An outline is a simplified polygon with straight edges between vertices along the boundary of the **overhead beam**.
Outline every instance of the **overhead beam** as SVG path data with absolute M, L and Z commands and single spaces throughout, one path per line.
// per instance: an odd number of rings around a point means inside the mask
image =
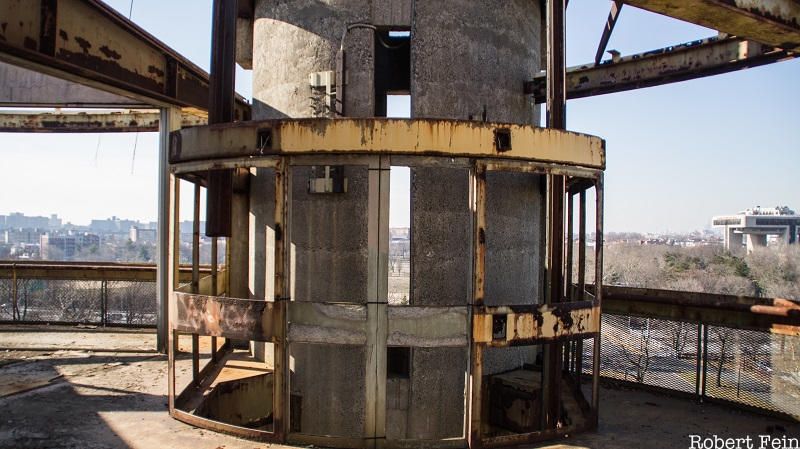
M 800 50 L 800 3 L 796 0 L 640 0 L 623 0 L 626 4 L 737 36 L 788 50 Z
M 713 37 L 620 58 L 616 61 L 608 60 L 596 66 L 592 63 L 568 68 L 566 82 L 568 100 L 662 85 L 736 71 L 772 63 L 797 57 L 798 54 L 754 42 L 732 37 L 723 38 Z M 534 95 L 536 103 L 544 103 L 546 99 L 546 75 L 542 72 L 532 81 L 525 83 L 525 93 Z
M 0 132 L 51 133 L 89 133 L 112 132 L 159 132 L 160 111 L 134 111 L 93 113 L 79 112 L 31 113 L 12 111 L 10 112 L 0 112 Z M 182 128 L 205 125 L 207 121 L 205 117 L 184 113 L 182 117 Z
M 620 0 L 614 0 L 612 3 L 608 18 L 603 30 L 596 54 L 595 59 L 595 65 L 597 65 L 601 62 L 603 54 L 605 53 L 607 46 L 614 29 L 624 3 Z
M 0 60 L 24 68 L 134 99 L 142 103 L 158 107 L 187 107 L 208 111 L 209 95 L 209 78 L 207 73 L 99 0 L 0 0 Z M 237 97 L 235 119 L 249 119 L 250 108 L 243 98 Z
M 147 108 L 147 104 L 141 101 L 97 89 L 1 62 L 0 63 L 0 107 L 41 107 L 98 108 Z

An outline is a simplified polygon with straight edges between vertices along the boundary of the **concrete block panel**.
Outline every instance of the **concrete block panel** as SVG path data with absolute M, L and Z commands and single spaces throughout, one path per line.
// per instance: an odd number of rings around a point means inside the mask
M 347 180 L 347 191 L 343 193 L 309 193 L 308 182 L 314 170 L 320 173 L 325 167 L 297 166 L 291 168 L 291 260 L 292 268 L 291 279 L 292 299 L 297 301 L 365 303 L 367 296 L 368 252 L 368 168 L 364 166 L 344 166 L 344 176 Z

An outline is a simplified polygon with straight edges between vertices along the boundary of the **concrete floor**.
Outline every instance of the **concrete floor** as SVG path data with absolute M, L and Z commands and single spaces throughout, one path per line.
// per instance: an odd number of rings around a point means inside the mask
M 18 328 L 0 325 L 0 448 L 135 448 L 254 449 L 280 446 L 260 444 L 194 428 L 171 419 L 166 412 L 166 357 L 154 353 L 155 337 L 151 332 L 125 331 L 105 331 L 61 327 Z M 646 392 L 603 388 L 600 432 L 580 435 L 538 447 L 567 448 L 689 448 L 688 434 L 714 434 L 737 437 L 764 434 L 800 436 L 800 425 L 711 404 L 700 405 L 686 400 Z

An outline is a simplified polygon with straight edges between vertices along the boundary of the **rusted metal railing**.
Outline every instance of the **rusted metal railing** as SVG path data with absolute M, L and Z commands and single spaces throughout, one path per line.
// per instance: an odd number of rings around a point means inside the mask
M 90 324 L 108 326 L 152 327 L 156 324 L 156 265 L 128 263 L 90 262 L 10 261 L 0 262 L 0 323 L 35 323 Z M 190 282 L 192 274 L 191 267 L 181 267 L 180 282 Z M 210 267 L 203 266 L 199 271 L 210 274 Z

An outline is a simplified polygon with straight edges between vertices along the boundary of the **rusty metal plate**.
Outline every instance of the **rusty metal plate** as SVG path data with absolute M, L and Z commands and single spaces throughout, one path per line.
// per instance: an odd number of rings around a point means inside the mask
M 271 120 L 190 128 L 173 133 L 169 162 L 176 163 L 196 160 L 247 156 L 309 154 L 401 154 L 424 156 L 477 157 L 503 158 L 567 164 L 601 169 L 605 167 L 605 142 L 597 137 L 571 132 L 524 125 L 467 121 L 428 119 L 297 119 L 293 120 Z
M 579 301 L 537 306 L 515 306 L 483 307 L 476 310 L 473 319 L 473 339 L 475 343 L 482 343 L 497 347 L 534 344 L 574 338 L 589 338 L 600 331 L 600 305 L 594 301 Z
M 179 332 L 243 340 L 264 341 L 272 341 L 276 333 L 276 326 L 280 326 L 275 317 L 277 310 L 276 303 L 259 300 L 240 299 L 175 292 L 174 294 L 175 312 L 171 327 Z

